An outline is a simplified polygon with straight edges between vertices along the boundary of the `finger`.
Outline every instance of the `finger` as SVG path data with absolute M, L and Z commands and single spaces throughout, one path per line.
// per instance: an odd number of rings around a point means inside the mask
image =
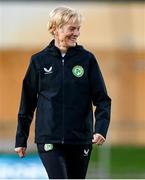
M 95 144 L 96 144 L 96 141 L 92 140 L 92 143 Z
M 94 139 L 92 139 L 92 143 L 96 143 L 96 140 Z
M 19 158 L 20 157 L 22 158 L 26 156 L 26 152 L 22 150 L 19 154 Z
M 97 138 L 93 138 L 92 141 L 93 143 L 97 143 L 98 141 L 98 139 Z
M 100 143 L 101 139 L 102 139 L 100 135 L 99 137 L 97 134 L 96 139 L 96 143 Z
M 99 136 L 95 134 L 93 137 L 93 143 L 97 143 L 99 140 Z
M 101 134 L 94 134 L 93 136 L 92 143 L 94 143 L 98 145 L 101 144 L 102 145 L 104 143 L 105 139 Z
M 16 148 L 15 150 L 17 154 L 18 152 L 19 157 L 21 157 L 21 158 L 26 156 L 26 148 Z
M 105 141 L 105 139 L 101 137 L 101 139 L 99 141 L 102 145 Z
M 103 138 L 101 141 L 102 145 L 105 141 Z
M 100 140 L 98 139 L 94 139 L 91 141 L 95 144 L 99 144 L 100 142 Z
M 21 151 L 17 154 L 19 154 L 19 157 L 23 157 L 24 155 L 22 151 Z
M 102 145 L 103 144 L 99 141 L 96 143 L 94 144 L 98 145 Z
M 104 136 L 103 136 L 100 134 L 96 134 L 94 135 L 102 138 L 105 140 Z
M 104 143 L 104 139 L 100 138 L 96 141 L 97 146 L 98 145 L 102 145 Z

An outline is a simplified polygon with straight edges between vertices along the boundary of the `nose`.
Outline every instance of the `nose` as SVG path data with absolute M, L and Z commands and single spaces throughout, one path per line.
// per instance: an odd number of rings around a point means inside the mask
M 80 34 L 80 33 L 79 29 L 75 29 L 74 33 L 75 34 L 73 35 L 78 37 Z

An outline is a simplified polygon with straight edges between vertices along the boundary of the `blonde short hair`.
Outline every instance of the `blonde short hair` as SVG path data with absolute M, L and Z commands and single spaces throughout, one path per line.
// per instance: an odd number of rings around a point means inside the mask
M 63 25 L 67 23 L 71 20 L 73 24 L 74 23 L 78 23 L 80 26 L 82 19 L 82 18 L 81 14 L 76 11 L 76 10 L 69 7 L 68 7 L 62 6 L 64 7 L 59 7 L 51 11 L 49 15 L 49 20 L 47 26 L 48 30 L 53 36 L 54 32 L 53 34 L 53 28 L 54 26 L 58 27 L 62 27 Z

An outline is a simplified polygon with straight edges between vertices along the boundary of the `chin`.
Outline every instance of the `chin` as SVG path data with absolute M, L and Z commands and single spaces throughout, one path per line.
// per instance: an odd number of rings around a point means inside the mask
M 76 42 L 72 42 L 67 45 L 70 47 L 75 47 L 76 46 Z

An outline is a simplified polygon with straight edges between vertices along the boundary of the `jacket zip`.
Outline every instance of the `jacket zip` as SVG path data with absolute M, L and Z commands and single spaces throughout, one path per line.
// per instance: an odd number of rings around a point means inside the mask
M 64 144 L 64 57 L 62 60 L 62 71 L 63 75 L 62 88 L 62 92 L 63 90 L 62 95 L 62 102 L 63 100 L 62 107 L 62 114 L 63 112 L 62 117 L 62 144 Z

